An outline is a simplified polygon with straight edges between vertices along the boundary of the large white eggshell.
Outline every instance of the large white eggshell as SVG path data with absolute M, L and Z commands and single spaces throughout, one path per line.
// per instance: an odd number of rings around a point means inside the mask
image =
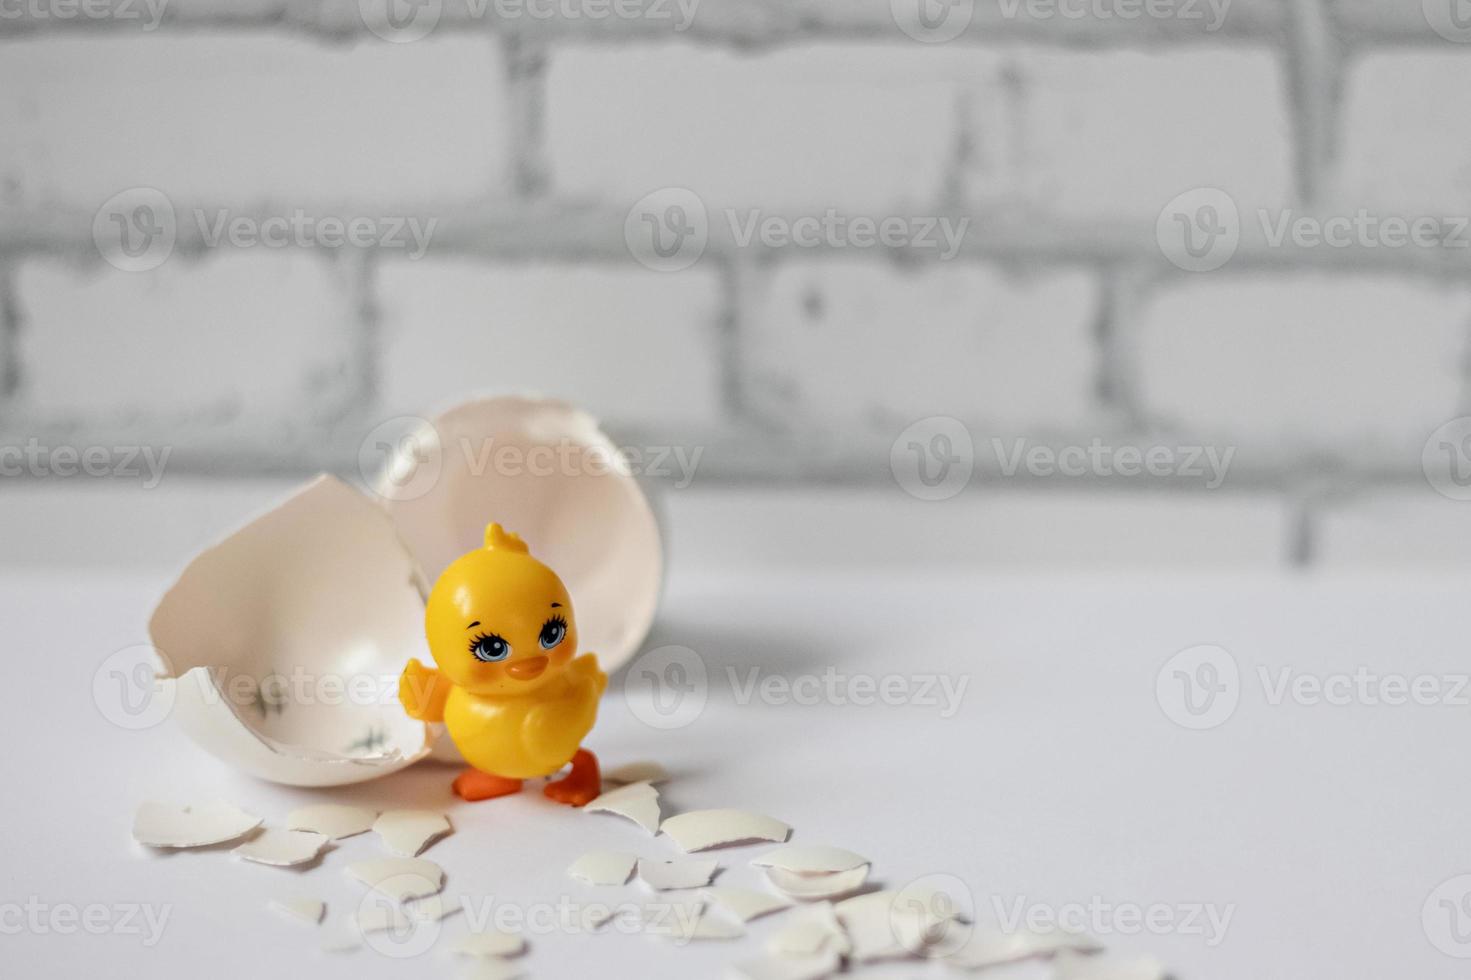
M 402 441 L 375 482 L 375 489 L 430 583 L 460 555 L 483 546 L 486 525 L 493 521 L 523 537 L 534 556 L 560 575 L 572 598 L 582 651 L 597 653 L 601 667 L 610 673 L 633 657 L 651 627 L 661 590 L 663 558 L 658 521 L 637 479 L 618 464 L 617 447 L 591 415 L 561 401 L 509 395 L 468 402 L 441 414 Z M 612 460 L 613 466 L 556 463 L 547 470 L 545 448 L 540 463 L 531 453 L 535 447 L 548 447 L 557 454 L 564 445 L 576 460 Z M 525 465 L 498 467 L 493 454 L 507 447 L 511 458 Z
M 403 768 L 428 755 L 435 730 L 408 717 L 396 699 L 396 680 L 410 656 L 427 657 L 423 628 L 425 583 L 387 515 L 371 500 L 333 477 L 321 476 L 280 505 L 195 558 L 156 607 L 148 629 L 168 677 L 177 678 L 173 717 L 198 744 L 234 767 L 271 781 L 304 786 L 339 785 L 369 780 Z M 274 675 L 286 678 L 289 695 L 267 710 L 241 700 L 235 687 L 243 674 L 258 682 Z M 337 681 L 383 692 L 378 698 L 333 694 Z

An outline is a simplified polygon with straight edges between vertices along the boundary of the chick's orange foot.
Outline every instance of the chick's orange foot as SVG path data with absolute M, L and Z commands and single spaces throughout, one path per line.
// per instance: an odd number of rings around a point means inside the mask
M 522 780 L 496 776 L 471 767 L 462 772 L 454 781 L 452 787 L 455 794 L 466 801 L 479 801 L 514 794 L 520 791 L 523 784 Z
M 552 800 L 575 807 L 584 806 L 601 793 L 601 779 L 599 766 L 596 757 L 587 749 L 579 749 L 573 757 L 571 772 L 563 779 L 549 783 L 544 788 L 544 794 Z

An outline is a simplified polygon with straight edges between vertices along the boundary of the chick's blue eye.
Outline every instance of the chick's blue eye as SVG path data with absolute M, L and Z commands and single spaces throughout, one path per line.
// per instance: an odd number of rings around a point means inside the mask
M 511 647 L 502 637 L 493 634 L 477 636 L 471 643 L 470 652 L 479 660 L 485 662 L 498 662 L 510 657 Z
M 550 649 L 556 646 L 565 638 L 567 631 L 566 621 L 560 616 L 554 616 L 545 623 L 540 633 L 539 640 L 542 649 Z

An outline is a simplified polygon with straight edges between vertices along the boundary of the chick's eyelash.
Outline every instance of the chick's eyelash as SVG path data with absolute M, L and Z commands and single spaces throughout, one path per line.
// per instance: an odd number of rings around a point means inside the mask
M 567 622 L 564 616 L 560 614 L 554 614 L 543 624 L 543 629 L 550 625 L 557 624 L 565 628 L 567 626 Z
M 481 643 L 494 640 L 500 640 L 503 644 L 505 640 L 496 634 L 477 633 L 471 640 L 469 644 L 469 650 L 473 653 L 479 647 Z

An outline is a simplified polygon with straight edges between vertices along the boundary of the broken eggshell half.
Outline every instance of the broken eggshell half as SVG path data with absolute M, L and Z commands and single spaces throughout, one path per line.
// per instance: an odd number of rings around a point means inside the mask
M 395 697 L 397 679 L 409 657 L 426 655 L 423 619 L 425 587 L 415 560 L 401 542 L 388 515 L 371 500 L 335 478 L 322 475 L 277 507 L 197 556 L 161 600 L 149 621 L 150 638 L 175 689 L 173 716 L 193 741 L 235 768 L 272 781 L 301 786 L 329 786 L 365 781 L 403 768 L 428 755 L 436 732 L 405 713 Z
M 280 505 L 196 557 L 159 603 L 148 626 L 163 678 L 174 680 L 173 717 L 198 744 L 236 768 L 275 782 L 306 786 L 342 785 L 385 776 L 431 754 L 452 761 L 459 757 L 440 726 L 414 721 L 396 698 L 398 677 L 411 656 L 429 662 L 422 612 L 430 584 L 454 558 L 482 545 L 485 525 L 494 520 L 516 530 L 563 579 L 574 599 L 582 645 L 610 673 L 632 657 L 651 626 L 661 589 L 663 556 L 658 520 L 638 480 L 593 417 L 563 402 L 525 397 L 499 397 L 465 403 L 429 421 L 413 419 L 410 435 L 392 442 L 373 494 L 365 495 L 334 478 L 321 475 Z M 369 436 L 359 464 L 365 463 L 385 442 Z
M 661 591 L 664 559 L 659 522 L 647 495 L 616 443 L 605 434 L 594 417 L 560 400 L 508 395 L 465 402 L 429 420 L 418 420 L 388 443 L 392 448 L 371 485 L 429 582 L 433 582 L 453 560 L 483 545 L 486 524 L 493 520 L 522 536 L 538 559 L 557 572 L 573 599 L 582 652 L 596 653 L 602 670 L 611 674 L 634 656 L 652 624 Z M 460 761 L 447 736 L 434 751 L 437 759 Z

